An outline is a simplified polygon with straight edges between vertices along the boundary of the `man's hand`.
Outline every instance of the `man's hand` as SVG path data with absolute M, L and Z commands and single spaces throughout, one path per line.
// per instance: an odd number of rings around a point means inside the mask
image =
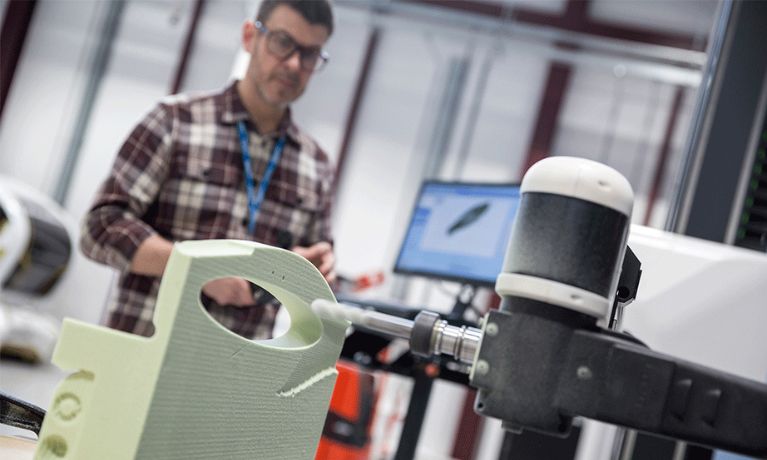
M 336 279 L 336 274 L 334 269 L 335 265 L 335 258 L 332 247 L 329 242 L 319 242 L 309 247 L 295 246 L 291 250 L 304 257 L 317 267 L 321 274 L 325 277 L 326 281 L 330 284 L 334 283 Z
M 131 261 L 130 271 L 137 274 L 160 277 L 162 276 L 173 248 L 173 243 L 165 239 L 158 235 L 151 235 L 140 244 Z
M 249 282 L 242 278 L 230 277 L 213 280 L 205 284 L 202 291 L 219 305 L 229 305 L 238 307 L 251 306 L 255 304 L 252 292 L 251 291 Z

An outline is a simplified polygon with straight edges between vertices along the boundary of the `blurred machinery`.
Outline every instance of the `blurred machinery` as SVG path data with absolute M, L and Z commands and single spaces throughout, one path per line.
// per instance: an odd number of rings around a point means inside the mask
M 51 294 L 62 278 L 71 259 L 73 244 L 73 224 L 60 207 L 48 197 L 26 185 L 8 177 L 0 177 L 0 353 L 26 361 L 35 362 L 48 360 L 57 337 L 59 322 L 54 316 L 44 311 L 37 305 L 39 300 Z
M 373 374 L 365 371 L 350 361 L 340 360 L 336 367 L 339 373 L 330 403 L 330 407 L 316 455 L 315 460 L 364 460 L 370 458 L 370 426 L 373 418 L 375 405 L 374 378 Z

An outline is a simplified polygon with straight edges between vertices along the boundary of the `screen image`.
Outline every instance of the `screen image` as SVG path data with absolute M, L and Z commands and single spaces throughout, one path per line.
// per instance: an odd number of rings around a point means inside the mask
M 502 267 L 507 243 L 520 197 L 519 184 L 477 184 L 428 181 L 422 185 L 394 270 L 396 272 L 453 280 L 479 285 L 493 285 Z

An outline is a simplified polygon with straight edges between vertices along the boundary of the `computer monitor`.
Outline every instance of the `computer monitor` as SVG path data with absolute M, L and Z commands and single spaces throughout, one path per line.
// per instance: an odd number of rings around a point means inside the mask
M 493 286 L 502 266 L 507 243 L 520 198 L 519 184 L 464 183 L 435 181 L 429 180 L 422 184 L 394 269 L 395 273 L 408 274 L 455 281 L 478 286 Z

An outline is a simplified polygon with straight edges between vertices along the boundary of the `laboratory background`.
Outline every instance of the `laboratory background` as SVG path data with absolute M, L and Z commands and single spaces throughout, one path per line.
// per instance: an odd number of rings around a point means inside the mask
M 634 193 L 628 244 L 643 266 L 638 290 L 623 314 L 623 327 L 656 350 L 765 384 L 767 380 L 767 26 L 767 0 L 333 0 L 334 32 L 325 47 L 330 59 L 291 108 L 292 119 L 324 149 L 335 170 L 332 222 L 337 281 L 333 287 L 338 300 L 386 312 L 429 310 L 474 324 L 502 303 L 493 287 L 504 257 L 523 176 L 537 161 L 572 156 L 609 166 L 625 177 Z M 0 0 L 0 352 L 0 391 L 47 409 L 57 383 L 68 374 L 49 362 L 64 317 L 103 325 L 108 299 L 117 282 L 117 271 L 87 259 L 79 248 L 83 219 L 130 131 L 160 99 L 170 94 L 218 91 L 245 73 L 249 57 L 241 45 L 242 21 L 255 18 L 259 0 Z M 335 427 L 326 421 L 315 458 L 340 459 L 497 460 L 516 459 L 727 460 L 749 458 L 729 451 L 575 417 L 569 436 L 557 437 L 530 430 L 515 433 L 474 411 L 477 389 L 468 384 L 462 364 L 413 359 L 404 340 L 389 340 L 382 349 L 375 334 L 352 333 L 341 356 L 347 400 L 333 400 Z M 0 436 L 36 439 L 30 432 L 0 425 Z M 290 316 L 283 308 L 277 316 L 276 336 L 290 326 Z M 446 236 L 434 230 L 439 223 L 451 225 Z M 432 221 L 419 220 L 427 207 Z

